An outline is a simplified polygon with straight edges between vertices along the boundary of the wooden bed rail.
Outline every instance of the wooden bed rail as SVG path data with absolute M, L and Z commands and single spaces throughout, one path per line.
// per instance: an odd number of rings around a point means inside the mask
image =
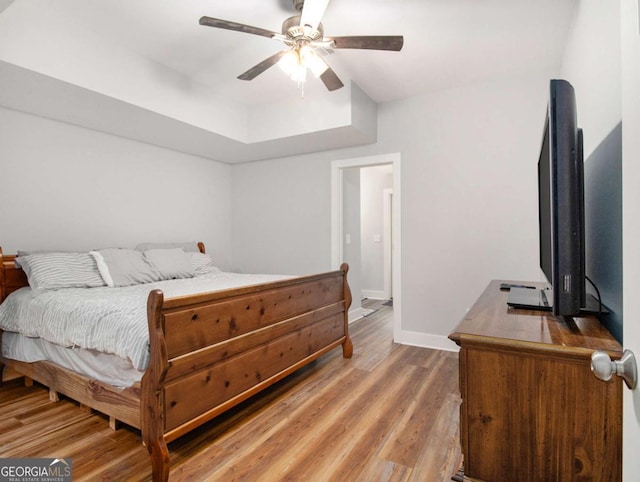
M 142 381 L 142 435 L 152 460 L 154 480 L 167 480 L 169 471 L 169 453 L 167 444 L 297 370 L 337 346 L 342 345 L 344 358 L 351 358 L 353 349 L 348 333 L 348 313 L 351 297 L 346 278 L 348 266 L 344 263 L 338 271 L 206 294 L 165 300 L 160 289 L 149 293 L 148 304 L 151 361 Z
M 5 269 L 4 264 L 5 262 L 1 246 L 0 249 L 0 304 L 5 298 Z
M 15 265 L 15 261 L 16 255 L 4 255 L 0 246 L 0 303 L 10 294 L 14 291 L 20 288 L 28 285 L 27 277 L 22 269 Z

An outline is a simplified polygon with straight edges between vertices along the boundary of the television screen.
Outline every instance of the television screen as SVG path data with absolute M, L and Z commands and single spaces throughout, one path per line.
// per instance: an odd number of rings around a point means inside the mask
M 539 256 L 540 266 L 547 280 L 552 280 L 552 266 L 551 217 L 551 200 L 550 179 L 548 117 L 545 124 L 542 147 L 538 164 L 538 203 L 539 209 L 538 213 L 539 219 Z

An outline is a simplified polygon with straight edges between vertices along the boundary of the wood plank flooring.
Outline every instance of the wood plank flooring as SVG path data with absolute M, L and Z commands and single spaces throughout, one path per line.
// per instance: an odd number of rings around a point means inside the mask
M 343 359 L 339 348 L 334 350 L 260 394 L 169 445 L 171 457 L 170 481 L 406 481 L 421 482 L 450 480 L 461 464 L 458 434 L 459 406 L 457 354 L 394 344 L 392 340 L 391 307 L 366 299 L 364 306 L 377 311 L 350 325 L 355 354 L 351 360 Z M 72 458 L 74 480 L 151 480 L 149 457 L 141 444 L 139 432 L 126 426 L 116 431 L 110 430 L 106 417 L 85 410 L 64 397 L 58 402 L 50 402 L 47 390 L 41 386 L 25 387 L 19 379 L 0 386 L 0 458 L 37 457 Z

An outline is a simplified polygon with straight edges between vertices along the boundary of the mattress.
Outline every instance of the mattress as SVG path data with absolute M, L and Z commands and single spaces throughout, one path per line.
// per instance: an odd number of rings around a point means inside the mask
M 3 331 L 2 353 L 4 357 L 23 361 L 47 359 L 58 362 L 68 358 L 61 365 L 106 382 L 113 376 L 101 377 L 101 365 L 115 359 L 116 370 L 134 369 L 133 375 L 123 377 L 126 383 L 133 379 L 139 380 L 140 376 L 134 372 L 144 373 L 149 361 L 149 347 L 146 305 L 149 292 L 155 289 L 162 290 L 166 299 L 174 297 L 221 290 L 285 279 L 288 276 L 228 273 L 219 271 L 192 278 L 166 281 L 116 288 L 103 287 L 93 288 L 71 288 L 38 292 L 26 287 L 11 293 L 0 306 L 0 327 Z M 70 361 L 78 353 L 84 353 L 82 361 Z M 41 342 L 29 342 L 28 339 L 37 339 Z M 54 351 L 58 360 L 52 360 Z M 11 333 L 18 334 L 22 337 L 14 337 Z

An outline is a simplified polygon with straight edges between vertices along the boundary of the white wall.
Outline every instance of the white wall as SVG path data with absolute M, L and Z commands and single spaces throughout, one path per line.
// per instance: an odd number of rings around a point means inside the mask
M 330 218 L 331 200 L 330 170 L 323 158 L 326 153 L 235 165 L 232 171 L 232 196 L 234 200 L 232 207 L 233 270 L 240 272 L 303 274 L 331 270 Z
M 576 17 L 568 38 L 561 71 L 562 78 L 571 82 L 575 89 L 577 101 L 579 125 L 584 129 L 584 154 L 585 160 L 621 120 L 621 88 L 620 75 L 621 63 L 620 40 L 620 6 L 618 1 L 581 0 L 576 11 Z
M 131 247 L 143 241 L 201 240 L 221 267 L 229 267 L 231 256 L 231 175 L 230 166 L 12 110 L 0 108 L 0 169 L 3 187 L 0 191 L 0 243 L 5 253 L 13 253 L 18 249 L 87 249 L 114 246 Z
M 234 265 L 246 271 L 295 272 L 330 268 L 330 161 L 397 152 L 402 155 L 402 227 L 402 329 L 409 333 L 437 335 L 445 340 L 491 278 L 539 279 L 537 228 L 537 160 L 542 134 L 548 82 L 555 72 L 539 72 L 531 75 L 461 88 L 379 105 L 378 110 L 378 142 L 373 145 L 233 166 L 233 215 Z

